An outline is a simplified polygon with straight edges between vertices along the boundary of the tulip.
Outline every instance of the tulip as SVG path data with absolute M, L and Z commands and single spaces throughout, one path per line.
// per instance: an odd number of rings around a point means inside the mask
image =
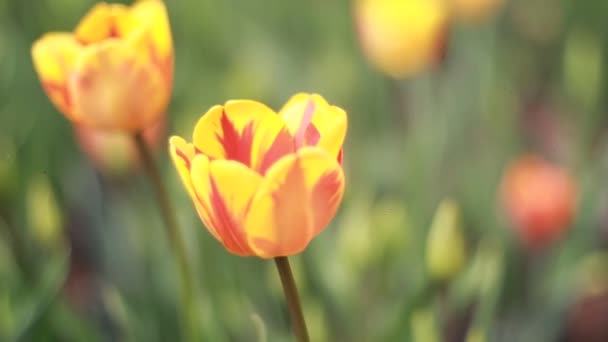
M 431 67 L 439 61 L 443 55 L 447 29 L 448 9 L 441 0 L 356 0 L 354 10 L 355 21 L 361 46 L 367 58 L 376 68 L 394 78 L 404 78 Z
M 330 105 L 319 95 L 297 94 L 288 101 L 278 114 L 263 104 L 248 100 L 234 100 L 212 107 L 195 125 L 192 144 L 175 135 L 170 140 L 170 152 L 175 165 L 201 219 L 209 231 L 231 253 L 242 256 L 257 256 L 263 258 L 283 257 L 299 253 L 327 226 L 337 211 L 344 192 L 344 176 L 341 164 L 342 147 L 347 127 L 347 115 L 342 109 Z
M 72 32 L 57 32 L 47 33 L 34 43 L 32 49 L 33 62 L 45 92 L 58 110 L 74 123 L 96 129 L 137 132 L 159 120 L 163 116 L 168 104 L 172 87 L 173 69 L 173 47 L 168 18 L 164 4 L 159 0 L 142 0 L 129 7 L 119 4 L 99 3 L 90 10 Z
M 536 248 L 544 246 L 560 237 L 569 226 L 575 213 L 576 199 L 576 186 L 573 179 L 565 170 L 546 161 L 537 156 L 531 155 L 526 155 L 515 160 L 511 163 L 504 174 L 500 190 L 503 205 L 508 216 L 512 222 L 520 237 L 529 247 Z
M 119 131 L 112 131 L 98 130 L 83 126 L 75 126 L 74 129 L 75 136 L 82 150 L 87 156 L 98 170 L 109 176 L 119 176 L 124 174 L 138 166 L 139 161 L 139 154 L 132 138 L 129 134 Z M 142 133 L 143 138 L 147 145 L 157 152 L 160 147 L 161 139 L 163 140 L 165 124 L 164 119 L 161 120 L 144 129 Z

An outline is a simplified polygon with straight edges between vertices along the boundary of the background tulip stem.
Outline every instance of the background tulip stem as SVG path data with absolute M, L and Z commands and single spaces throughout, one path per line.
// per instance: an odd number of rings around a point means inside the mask
M 391 78 L 387 78 L 386 81 L 387 84 L 388 100 L 390 103 L 388 105 L 389 110 L 392 112 L 392 116 L 389 119 L 393 122 L 390 122 L 391 126 L 393 124 L 405 130 L 407 129 L 410 123 L 409 113 L 408 108 L 407 97 L 400 81 Z
M 309 338 L 307 329 L 300 303 L 297 288 L 293 276 L 289 262 L 287 257 L 276 257 L 275 261 L 281 280 L 282 285 L 286 298 L 291 319 L 292 327 L 294 335 L 297 339 L 298 342 L 308 342 Z
M 189 341 L 194 341 L 198 340 L 197 335 L 193 279 L 190 266 L 188 260 L 186 248 L 184 240 L 178 226 L 176 217 L 169 198 L 167 190 L 163 182 L 157 165 L 152 154 L 141 133 L 135 133 L 134 139 L 144 168 L 153 186 L 164 224 L 172 249 L 176 257 L 181 278 L 182 321 L 184 332 L 184 340 Z

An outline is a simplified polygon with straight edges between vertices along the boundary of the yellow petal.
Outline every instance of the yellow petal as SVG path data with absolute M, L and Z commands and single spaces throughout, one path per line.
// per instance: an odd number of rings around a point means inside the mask
M 247 242 L 247 238 L 243 228 L 246 214 L 249 209 L 251 201 L 262 181 L 262 177 L 242 164 L 234 161 L 220 160 L 209 162 L 207 157 L 203 155 L 197 155 L 193 160 L 191 175 L 195 192 L 204 213 L 203 220 L 211 232 L 217 236 L 227 249 L 234 254 L 243 256 L 254 255 Z
M 209 179 L 209 158 L 203 154 L 196 155 L 194 151 L 192 153 L 193 158 L 189 159 L 188 168 L 188 176 L 182 176 L 182 180 L 185 179 L 189 181 L 189 183 L 185 183 L 186 190 L 191 191 L 191 197 L 199 217 L 200 217 L 208 231 L 219 241 L 223 243 L 222 237 L 217 232 L 214 225 L 212 225 L 212 214 L 207 204 L 205 204 L 197 194 L 194 188 L 194 180 L 192 177 L 192 167 L 194 163 L 195 156 L 197 160 L 196 179 Z M 176 141 L 179 145 L 179 141 Z
M 69 79 L 68 88 L 70 93 L 73 97 L 73 108 L 80 116 L 86 125 L 100 129 L 131 131 L 137 131 L 160 119 L 166 109 L 170 97 L 168 85 L 164 82 L 159 70 L 149 62 L 146 55 L 132 46 L 129 41 L 113 40 L 107 40 L 99 43 L 87 46 L 75 65 L 73 77 Z
M 279 113 L 286 123 L 290 132 L 294 137 L 297 147 L 308 146 L 318 146 L 326 150 L 332 155 L 337 157 L 341 149 L 346 135 L 347 125 L 347 117 L 345 112 L 341 108 L 329 105 L 325 99 L 317 94 L 311 94 L 299 93 L 292 97 L 284 106 Z
M 59 110 L 71 119 L 76 119 L 75 114 L 71 109 L 71 104 L 70 95 L 67 88 L 67 80 L 74 65 L 83 48 L 76 40 L 72 34 L 66 33 L 50 33 L 45 35 L 34 43 L 31 50 L 34 65 L 44 89 L 52 102 Z
M 310 240 L 326 227 L 335 214 L 343 195 L 344 187 L 344 178 L 342 170 L 335 158 L 322 149 L 314 147 L 306 147 L 295 153 L 284 157 L 269 169 L 252 204 L 246 222 L 246 230 L 250 246 L 257 255 L 264 258 L 293 255 L 302 251 L 308 244 Z
M 135 3 L 131 9 L 130 14 L 131 18 L 141 26 L 145 27 L 152 39 L 153 45 L 157 53 L 161 56 L 167 56 L 173 54 L 172 40 L 170 26 L 166 8 L 163 2 L 158 0 L 142 0 Z
M 203 153 L 213 159 L 225 159 L 237 161 L 263 174 L 274 162 L 283 156 L 294 151 L 292 139 L 283 121 L 269 108 L 258 102 L 246 100 L 228 101 L 224 106 L 214 106 L 200 119 L 195 128 L 193 140 L 196 147 Z
M 116 38 L 123 37 L 132 27 L 128 17 L 128 7 L 121 4 L 108 4 L 102 2 L 95 5 L 81 20 L 74 31 L 77 38 L 82 43 L 87 44 L 99 42 L 108 38 Z
M 194 146 L 192 144 L 188 143 L 182 138 L 178 136 L 172 136 L 169 140 L 169 148 L 171 157 L 174 164 L 186 189 L 191 197 L 195 198 L 194 192 L 190 175 L 190 170 L 192 162 L 195 156 Z

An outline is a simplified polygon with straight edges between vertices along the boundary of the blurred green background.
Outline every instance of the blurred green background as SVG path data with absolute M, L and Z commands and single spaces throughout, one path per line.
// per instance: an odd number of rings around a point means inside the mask
M 197 1 L 167 1 L 175 48 L 175 80 L 167 133 L 189 137 L 195 122 L 210 106 L 237 98 L 257 99 L 278 110 L 291 95 L 301 91 L 315 92 L 349 112 L 349 129 L 344 155 L 348 189 L 340 211 L 329 227 L 302 254 L 291 258 L 313 341 L 596 341 L 588 333 L 606 334 L 608 299 L 605 285 L 608 278 L 608 193 L 605 186 L 608 160 L 606 79 L 607 73 L 608 1 L 512 0 L 485 22 L 452 22 L 446 57 L 439 66 L 403 81 L 390 80 L 370 67 L 358 47 L 350 1 L 267 1 L 201 0 Z M 71 0 L 0 0 L 0 341 L 171 341 L 179 339 L 177 272 L 147 180 L 135 171 L 110 176 L 97 172 L 76 144 L 70 123 L 56 111 L 41 89 L 29 55 L 32 42 L 47 31 L 69 31 L 95 2 Z M 162 145 L 159 156 L 188 246 L 198 282 L 198 319 L 203 341 L 290 341 L 287 313 L 273 262 L 232 256 L 204 229 Z M 496 198 L 503 169 L 513 157 L 531 151 L 559 162 L 573 172 L 579 188 L 578 211 L 571 229 L 563 239 L 541 253 L 528 253 L 515 238 Z M 448 285 L 431 283 L 424 264 L 427 233 L 441 199 L 454 198 L 460 206 L 467 253 L 465 268 Z

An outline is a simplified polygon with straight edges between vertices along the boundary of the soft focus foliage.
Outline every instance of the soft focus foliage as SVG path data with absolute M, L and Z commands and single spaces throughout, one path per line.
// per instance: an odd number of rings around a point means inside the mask
M 208 108 L 231 99 L 253 99 L 277 110 L 296 92 L 316 93 L 348 112 L 348 137 L 344 145 L 345 193 L 339 210 L 329 225 L 310 242 L 303 253 L 290 257 L 314 341 L 401 341 L 415 335 L 451 341 L 527 341 L 592 341 L 605 341 L 608 300 L 606 276 L 608 237 L 608 126 L 606 1 L 507 0 L 478 20 L 459 18 L 448 10 L 437 41 L 427 32 L 416 33 L 424 42 L 397 40 L 414 53 L 435 53 L 443 45 L 443 58 L 415 66 L 421 56 L 396 58 L 411 68 L 406 79 L 395 82 L 362 48 L 355 10 L 364 1 L 185 0 L 166 2 L 175 60 L 174 82 L 167 112 L 167 134 L 190 138 L 197 121 Z M 48 99 L 31 58 L 31 45 L 48 32 L 71 32 L 95 4 L 94 0 L 0 0 L 0 341 L 180 341 L 178 306 L 179 281 L 149 184 L 136 169 L 114 178 L 97 169 L 75 138 L 73 125 L 58 113 L 65 109 Z M 259 335 L 270 341 L 290 341 L 283 295 L 274 265 L 266 259 L 236 257 L 206 231 L 167 153 L 167 136 L 163 137 L 157 156 L 186 240 L 197 283 L 196 313 L 203 341 L 255 341 Z M 541 249 L 528 249 L 519 239 L 501 196 L 501 181 L 512 160 L 531 153 L 568 172 L 576 187 L 576 213 L 560 237 Z M 449 282 L 432 282 L 426 265 L 427 241 L 436 209 L 443 198 L 452 198 L 459 207 L 466 256 L 463 267 Z M 395 17 L 412 15 L 388 9 Z

